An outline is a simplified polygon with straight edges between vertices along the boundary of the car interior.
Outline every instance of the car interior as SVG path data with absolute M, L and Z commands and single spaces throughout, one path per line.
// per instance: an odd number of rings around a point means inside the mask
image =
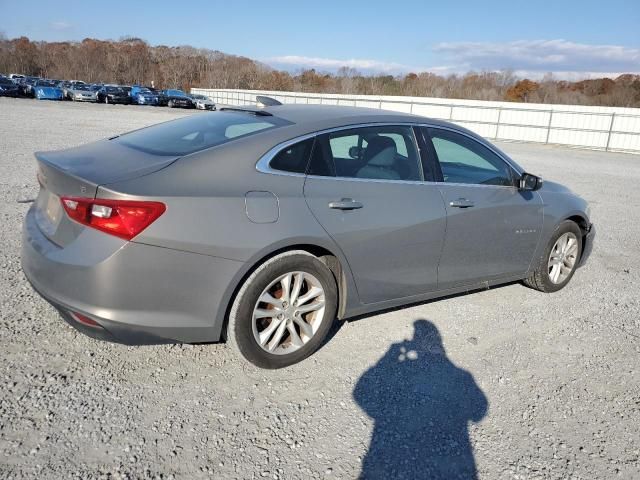
M 403 127 L 385 128 L 376 127 L 359 129 L 332 135 L 319 137 L 319 143 L 324 156 L 324 162 L 329 164 L 329 168 L 338 177 L 370 179 L 417 181 L 422 179 L 419 157 L 413 138 L 412 129 Z

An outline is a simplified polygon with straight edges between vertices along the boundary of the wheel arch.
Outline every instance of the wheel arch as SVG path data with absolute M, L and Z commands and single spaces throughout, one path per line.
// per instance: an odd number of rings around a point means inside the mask
M 350 270 L 344 259 L 332 249 L 318 243 L 306 242 L 292 243 L 282 246 L 274 246 L 263 250 L 247 262 L 248 267 L 242 270 L 240 275 L 229 287 L 224 308 L 220 310 L 223 315 L 221 322 L 220 339 L 226 342 L 226 332 L 231 309 L 238 293 L 249 276 L 261 265 L 272 258 L 287 252 L 299 250 L 306 252 L 314 256 L 324 263 L 332 273 L 336 282 L 338 298 L 338 310 L 335 315 L 339 319 L 344 318 L 347 307 L 347 299 L 353 294 L 351 286 L 353 285 Z
M 572 221 L 578 225 L 582 234 L 581 237 L 581 258 L 578 260 L 581 261 L 585 251 L 586 241 L 587 235 L 589 231 L 590 226 L 589 222 L 585 216 L 580 214 L 574 214 L 567 217 L 562 221 Z

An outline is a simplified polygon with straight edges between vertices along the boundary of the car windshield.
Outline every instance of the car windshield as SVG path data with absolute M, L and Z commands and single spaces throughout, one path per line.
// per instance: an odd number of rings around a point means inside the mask
M 109 93 L 123 93 L 123 91 L 121 88 L 117 87 L 106 87 L 106 91 Z
M 200 100 L 207 100 L 207 98 L 205 96 L 201 95 L 191 95 L 193 99 Z
M 146 88 L 140 88 L 138 91 L 138 93 L 149 94 L 153 93 L 148 89 Z
M 281 118 L 270 116 L 258 116 L 248 112 L 236 112 L 226 111 L 212 113 L 205 115 L 197 115 L 152 126 L 123 135 L 113 140 L 123 145 L 149 153 L 157 155 L 180 156 L 196 152 L 263 131 L 291 124 L 292 123 Z
M 77 85 L 72 89 L 79 91 L 89 91 L 89 88 L 85 85 Z
M 55 87 L 56 85 L 56 83 L 52 81 L 45 80 L 41 80 L 36 83 L 36 86 L 47 87 Z
M 0 78 L 0 84 L 5 85 L 14 85 L 14 83 L 10 80 L 6 78 Z

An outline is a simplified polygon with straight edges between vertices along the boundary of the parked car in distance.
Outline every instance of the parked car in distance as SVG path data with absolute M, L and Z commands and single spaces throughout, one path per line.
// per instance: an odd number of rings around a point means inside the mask
M 68 98 L 74 101 L 95 102 L 97 101 L 97 92 L 91 90 L 89 86 L 83 83 L 82 84 L 78 83 L 67 87 L 67 92 Z
M 52 80 L 39 79 L 32 87 L 34 98 L 41 100 L 64 100 L 63 90 L 57 86 L 59 82 Z
M 40 193 L 25 217 L 21 262 L 29 282 L 75 327 L 95 337 L 131 343 L 176 341 L 201 343 L 226 339 L 234 350 L 259 367 L 280 368 L 303 360 L 322 344 L 335 318 L 343 319 L 439 297 L 520 280 L 539 291 L 554 292 L 564 287 L 590 253 L 594 232 L 587 202 L 563 186 L 532 175 L 490 142 L 458 125 L 409 114 L 343 106 L 284 105 L 261 108 L 235 107 L 167 122 L 90 144 L 61 151 L 36 153 Z
M 136 85 L 131 87 L 130 97 L 131 96 L 132 103 L 140 105 L 151 105 L 156 106 L 160 105 L 160 98 L 157 94 L 146 87 Z
M 216 109 L 215 104 L 211 98 L 205 96 L 200 94 L 191 94 L 190 96 L 194 103 L 197 109 L 206 110 L 210 110 L 215 111 Z
M 20 79 L 19 78 L 19 83 L 20 91 L 23 96 L 31 97 L 35 97 L 35 93 L 33 89 L 34 85 L 41 79 L 38 77 L 28 77 L 26 76 Z
M 59 82 L 57 86 L 63 90 L 63 93 L 64 99 L 68 100 L 72 100 L 69 90 L 76 86 L 77 85 L 86 85 L 84 82 L 72 80 L 64 80 Z
M 97 91 L 97 101 L 109 104 L 131 104 L 131 99 L 127 91 L 123 88 L 119 86 L 114 86 L 108 85 L 104 86 Z
M 195 108 L 195 104 L 188 95 L 184 92 L 180 90 L 174 89 L 166 89 L 161 91 L 163 95 L 166 100 L 166 105 L 171 108 L 177 107 L 182 108 Z
M 0 96 L 11 97 L 19 97 L 21 93 L 18 85 L 13 81 L 7 77 L 0 77 Z
M 25 78 L 25 76 L 21 74 L 9 74 L 8 77 L 10 79 L 17 83 L 24 78 Z

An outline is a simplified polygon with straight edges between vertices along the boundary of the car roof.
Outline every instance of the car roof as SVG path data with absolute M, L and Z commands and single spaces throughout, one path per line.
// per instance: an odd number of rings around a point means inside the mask
M 288 141 L 318 132 L 335 128 L 345 128 L 354 127 L 365 124 L 388 123 L 424 124 L 436 127 L 442 127 L 454 130 L 470 136 L 499 153 L 506 158 L 510 158 L 505 153 L 482 137 L 475 133 L 461 126 L 445 121 L 412 114 L 371 108 L 347 106 L 295 104 L 282 104 L 284 105 L 270 106 L 261 108 L 249 105 L 229 108 L 233 110 L 245 110 L 249 112 L 264 112 L 291 122 L 291 124 L 272 129 L 267 129 L 246 137 L 238 142 L 230 142 L 227 148 L 243 150 L 248 147 L 264 151 L 265 147 L 271 148 Z M 522 170 L 517 164 L 510 159 L 513 165 Z M 268 115 L 264 119 L 268 121 Z
M 287 120 L 299 126 L 307 125 L 312 126 L 314 130 L 321 130 L 347 126 L 352 124 L 397 122 L 402 123 L 412 123 L 427 122 L 434 125 L 452 126 L 449 123 L 407 113 L 370 108 L 349 106 L 284 104 L 282 105 L 265 107 L 260 109 L 280 118 Z

